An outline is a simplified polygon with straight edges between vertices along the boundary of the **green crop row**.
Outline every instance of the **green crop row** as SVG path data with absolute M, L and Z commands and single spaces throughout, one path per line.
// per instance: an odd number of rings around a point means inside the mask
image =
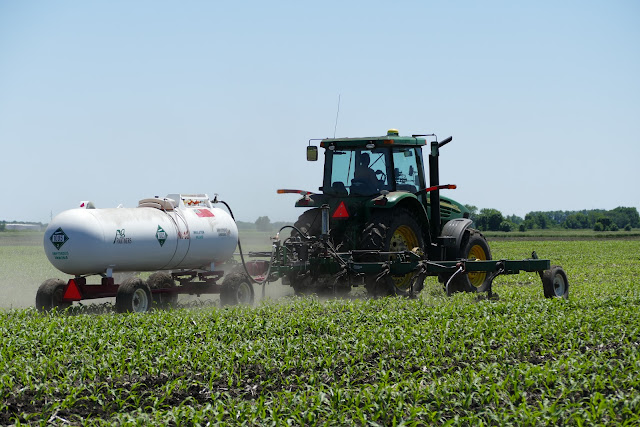
M 322 301 L 312 297 L 265 301 L 254 307 L 199 307 L 120 316 L 108 308 L 93 311 L 76 306 L 68 313 L 41 314 L 32 309 L 0 311 L 0 424 L 186 425 L 226 424 L 271 425 L 636 425 L 640 423 L 640 253 L 640 241 L 504 242 L 491 243 L 494 258 L 528 258 L 532 249 L 566 268 L 570 283 L 570 300 L 548 300 L 543 297 L 541 281 L 535 272 L 497 278 L 494 287 L 500 299 L 488 301 L 467 293 L 446 297 L 439 284 L 431 278 L 418 300 L 397 298 L 332 300 Z

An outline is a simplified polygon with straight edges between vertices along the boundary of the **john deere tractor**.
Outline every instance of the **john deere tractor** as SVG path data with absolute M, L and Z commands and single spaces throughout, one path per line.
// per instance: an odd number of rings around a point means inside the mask
M 435 135 L 400 136 L 397 130 L 391 129 L 383 136 L 376 137 L 323 139 L 320 143 L 325 155 L 323 184 L 319 193 L 296 190 L 278 190 L 279 193 L 298 193 L 302 196 L 296 203 L 297 207 L 309 208 L 299 218 L 287 243 L 287 265 L 298 265 L 282 274 L 284 282 L 291 284 L 298 293 L 333 291 L 347 292 L 353 286 L 364 285 L 370 293 L 378 295 L 406 295 L 422 287 L 422 283 L 416 283 L 416 277 L 426 278 L 415 273 L 415 268 L 405 273 L 397 262 L 393 273 L 382 268 L 381 273 L 354 275 L 354 265 L 363 270 L 369 264 L 389 264 L 402 254 L 413 253 L 416 259 L 424 259 L 430 262 L 463 260 L 491 260 L 491 252 L 486 240 L 480 232 L 472 228 L 468 210 L 460 203 L 439 194 L 442 189 L 455 189 L 456 185 L 441 185 L 439 181 L 438 160 L 440 148 L 451 141 L 451 137 L 439 142 Z M 436 274 L 441 282 L 446 283 L 448 292 L 477 291 L 487 279 L 488 271 L 478 271 L 455 275 L 450 269 Z M 318 262 L 328 252 L 350 255 L 331 258 L 344 261 L 325 265 Z M 308 145 L 307 160 L 315 162 L 318 158 L 318 146 Z M 428 150 L 423 157 L 423 146 Z M 428 166 L 429 178 L 424 172 Z

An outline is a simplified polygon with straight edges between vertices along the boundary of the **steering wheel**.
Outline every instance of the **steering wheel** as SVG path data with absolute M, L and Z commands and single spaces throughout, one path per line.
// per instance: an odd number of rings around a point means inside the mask
M 379 179 L 382 181 L 385 181 L 387 177 L 385 173 L 381 170 L 376 170 L 375 173 L 377 177 L 377 175 L 381 175 L 383 176 Z

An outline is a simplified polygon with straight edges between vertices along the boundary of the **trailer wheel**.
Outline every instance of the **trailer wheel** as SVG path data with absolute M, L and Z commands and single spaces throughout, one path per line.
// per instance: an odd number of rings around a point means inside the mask
M 385 252 L 402 251 L 411 251 L 415 248 L 423 248 L 424 244 L 421 227 L 409 212 L 400 208 L 391 212 L 383 211 L 374 213 L 370 222 L 366 224 L 360 246 L 363 249 L 377 250 Z M 411 284 L 414 273 L 398 276 L 387 275 L 379 280 L 374 275 L 365 279 L 365 287 L 372 296 L 384 295 L 392 295 L 409 296 L 411 289 Z M 388 255 L 371 261 L 384 261 L 393 259 L 394 255 Z M 413 292 L 420 292 L 422 284 L 418 284 Z
M 544 294 L 545 298 L 559 298 L 568 299 L 569 285 L 565 271 L 559 266 L 553 266 L 548 270 L 544 271 L 542 278 Z
M 66 284 L 62 279 L 48 279 L 41 284 L 36 294 L 36 308 L 40 311 L 44 312 L 56 309 L 63 310 L 71 306 L 72 302 L 64 302 L 63 297 Z
M 254 292 L 253 285 L 250 278 L 244 273 L 230 273 L 224 278 L 220 295 L 220 301 L 222 306 L 235 305 L 249 305 L 253 304 L 254 298 Z
M 175 287 L 175 281 L 170 273 L 160 271 L 151 274 L 147 280 L 147 284 L 151 290 L 160 289 L 167 289 Z M 173 307 L 177 304 L 178 298 L 178 293 L 152 293 L 153 297 L 153 303 L 162 309 L 168 309 Z
M 150 310 L 152 305 L 152 296 L 148 285 L 141 279 L 137 277 L 132 277 L 123 281 L 121 285 L 118 288 L 116 296 L 116 310 L 118 313 L 137 312 L 146 312 Z
M 484 236 L 477 230 L 473 229 L 469 229 L 465 231 L 461 244 L 459 258 L 469 260 L 492 260 L 490 248 Z M 487 272 L 471 272 L 464 274 L 457 274 L 449 284 L 448 295 L 457 292 L 476 292 L 485 282 L 487 278 Z M 441 277 L 446 285 L 451 275 L 442 275 Z

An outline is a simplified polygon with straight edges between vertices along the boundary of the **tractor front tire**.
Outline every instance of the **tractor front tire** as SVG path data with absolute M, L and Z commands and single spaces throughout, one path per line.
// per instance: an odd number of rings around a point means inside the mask
M 233 272 L 226 275 L 223 281 L 220 296 L 220 302 L 222 306 L 237 305 L 252 305 L 254 301 L 254 291 L 252 281 L 245 273 Z
M 39 311 L 46 312 L 54 309 L 63 310 L 71 306 L 72 302 L 63 302 L 64 291 L 66 284 L 62 279 L 48 279 L 41 284 L 36 294 L 36 307 Z
M 464 234 L 460 248 L 459 259 L 471 260 L 491 260 L 491 252 L 487 241 L 483 235 L 478 230 L 472 229 L 467 229 Z M 456 292 L 477 292 L 485 282 L 488 276 L 488 272 L 471 272 L 464 274 L 457 274 L 450 282 L 447 289 L 446 284 L 452 275 L 442 275 L 447 293 L 450 295 Z
M 130 277 L 122 282 L 122 283 L 118 288 L 116 296 L 116 311 L 119 313 L 124 313 L 133 312 L 140 313 L 150 311 L 152 304 L 152 295 L 148 285 L 141 279 L 137 277 Z
M 399 208 L 392 211 L 380 211 L 373 214 L 370 222 L 365 225 L 359 248 L 367 250 L 386 252 L 403 251 L 411 251 L 416 248 L 424 249 L 424 242 L 420 225 L 407 210 Z M 400 276 L 387 275 L 377 280 L 376 275 L 365 278 L 365 286 L 369 294 L 373 296 L 385 296 L 390 295 L 409 296 L 412 290 L 411 285 L 414 274 L 410 273 Z M 393 259 L 394 255 L 376 256 L 372 254 L 368 257 L 372 261 L 386 261 Z M 417 293 L 422 289 L 423 283 L 418 283 L 414 285 L 413 293 Z

